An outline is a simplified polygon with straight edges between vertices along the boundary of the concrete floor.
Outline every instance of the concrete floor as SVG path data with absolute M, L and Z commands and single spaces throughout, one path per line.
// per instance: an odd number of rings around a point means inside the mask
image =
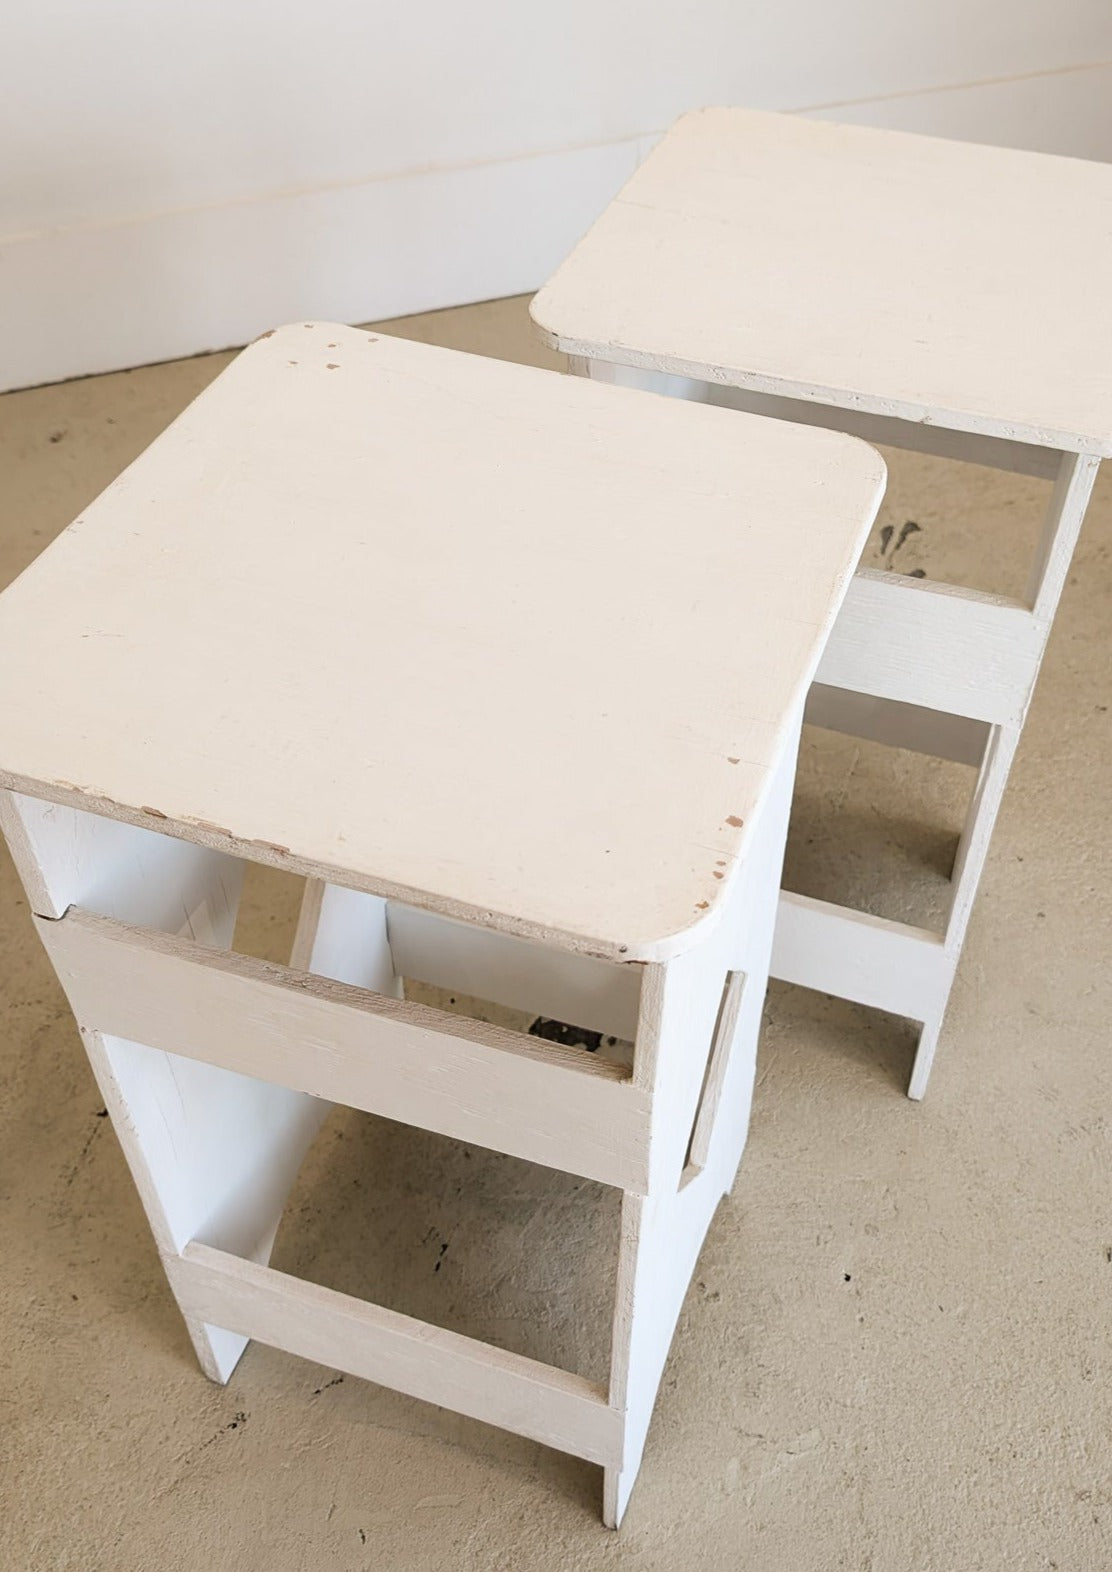
M 1112 748 L 1108 615 L 1112 597 L 1112 474 L 1104 474 L 1082 539 L 995 840 L 927 1102 L 904 1100 L 913 1037 L 908 1023 L 778 985 L 769 998 L 752 1135 L 735 1195 L 719 1209 L 680 1323 L 636 1493 L 619 1536 L 599 1526 L 600 1471 L 516 1438 L 254 1345 L 224 1389 L 198 1372 L 63 999 L 32 932 L 23 895 L 5 858 L 0 903 L 5 968 L 0 1007 L 0 1202 L 5 1253 L 0 1289 L 0 1566 L 13 1572 L 376 1569 L 750 1569 L 754 1572 L 966 1572 L 1000 1567 L 1084 1572 L 1112 1566 L 1112 1217 L 1108 1212 L 1112 910 L 1107 814 Z M 367 1117 L 337 1112 L 307 1162 L 279 1238 L 276 1265 L 590 1374 L 605 1367 L 616 1201 L 598 1187 Z M 936 915 L 972 777 L 963 769 L 823 734 L 807 734 L 788 863 L 793 887 L 910 919 Z M 0 400 L 0 580 L 7 583 L 229 360 L 221 355 L 9 395 Z M 1043 487 L 1015 477 L 891 453 L 892 483 L 882 522 L 913 522 L 894 565 L 1014 594 L 1021 586 Z M 391 330 L 486 353 L 558 365 L 532 339 L 521 300 L 414 319 Z M 238 941 L 254 953 L 286 958 L 297 882 L 269 872 L 251 879 Z M 867 559 L 890 563 L 877 532 Z

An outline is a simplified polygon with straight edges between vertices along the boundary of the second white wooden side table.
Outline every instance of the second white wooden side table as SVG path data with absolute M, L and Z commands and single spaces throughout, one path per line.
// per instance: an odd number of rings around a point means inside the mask
M 1053 491 L 1024 599 L 1011 599 L 894 574 L 859 571 L 810 694 L 806 718 L 817 725 L 977 766 L 980 772 L 954 865 L 947 921 L 942 933 L 785 892 L 780 907 L 772 974 L 922 1022 L 909 1094 L 925 1091 L 970 912 L 1047 638 L 1101 457 L 1112 452 L 1112 166 L 737 109 L 691 113 L 676 124 L 533 302 L 533 316 L 547 338 L 592 377 L 854 433 L 868 440 L 1052 479 Z

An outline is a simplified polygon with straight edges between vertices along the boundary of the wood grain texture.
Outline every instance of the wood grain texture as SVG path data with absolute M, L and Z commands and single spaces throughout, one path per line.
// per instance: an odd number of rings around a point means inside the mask
M 571 353 L 863 412 L 1071 451 L 1112 455 L 1112 294 L 1112 166 L 740 109 L 709 109 L 680 119 L 533 302 L 533 316 L 551 343 Z
M 660 959 L 687 946 L 725 897 L 715 859 L 736 864 L 796 703 L 806 690 L 879 500 L 885 471 L 875 452 L 845 436 L 600 387 L 575 379 L 329 325 L 284 328 L 249 349 L 0 599 L 0 783 L 485 926 L 608 957 Z

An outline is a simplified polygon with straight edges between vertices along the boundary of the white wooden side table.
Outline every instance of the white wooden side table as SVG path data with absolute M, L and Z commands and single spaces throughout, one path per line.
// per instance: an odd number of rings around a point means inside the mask
M 880 455 L 855 439 L 641 396 L 327 324 L 303 324 L 260 339 L 0 598 L 0 774 L 3 826 L 149 1217 L 168 1277 L 207 1375 L 226 1381 L 250 1337 L 536 1439 L 604 1466 L 605 1521 L 617 1525 L 635 1478 L 667 1351 L 702 1239 L 744 1147 L 802 704 L 884 488 Z M 283 1274 L 267 1264 L 287 1193 L 330 1103 L 340 1103 L 599 1181 L 622 1191 L 622 1223 L 608 1385 Z M 309 876 L 301 924 L 289 966 L 263 964 L 231 949 L 240 875 L 251 860 Z M 442 1012 L 402 997 L 406 975 L 605 1031 L 633 1044 L 627 1064 Z M 812 541 L 801 579 L 787 526 Z
M 819 671 L 806 713 L 811 723 L 978 767 L 980 773 L 954 865 L 947 921 L 941 933 L 784 891 L 777 926 L 773 975 L 922 1022 L 909 1094 L 924 1093 L 975 893 L 1049 631 L 1101 457 L 1112 454 L 1112 166 L 743 110 L 717 108 L 688 115 L 676 124 L 534 301 L 532 315 L 547 339 L 593 377 L 851 432 L 877 442 L 1052 479 L 1053 490 L 1025 599 L 1011 599 L 890 573 L 859 571 Z

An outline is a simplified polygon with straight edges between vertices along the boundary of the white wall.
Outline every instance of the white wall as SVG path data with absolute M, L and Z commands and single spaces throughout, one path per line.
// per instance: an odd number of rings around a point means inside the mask
M 420 7 L 375 0 L 97 0 L 42 0 L 7 12 L 0 76 L 0 386 L 15 386 L 237 343 L 279 321 L 308 315 L 362 320 L 535 288 L 621 183 L 652 140 L 684 108 L 738 102 L 1112 159 L 1112 3 L 1108 0 L 646 0 L 568 0 L 543 8 L 530 0 L 426 0 Z

